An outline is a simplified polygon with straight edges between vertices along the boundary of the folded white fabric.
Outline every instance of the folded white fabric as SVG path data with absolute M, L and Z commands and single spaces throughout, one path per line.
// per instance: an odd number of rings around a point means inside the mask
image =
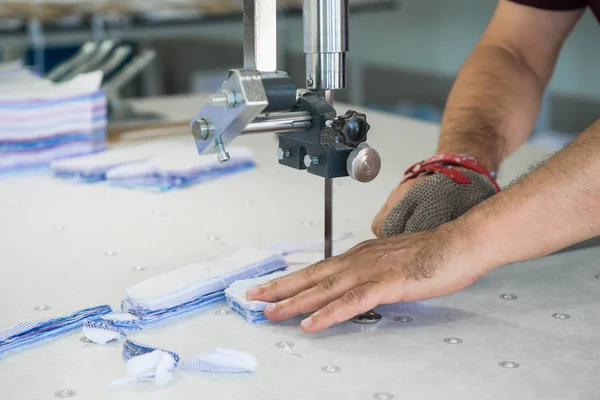
M 256 358 L 249 354 L 244 352 L 232 349 L 219 348 L 207 354 L 196 356 L 184 362 L 181 368 L 182 371 L 191 372 L 235 373 L 248 373 L 255 372 L 257 368 L 257 362 Z
M 193 145 L 183 150 L 171 151 L 160 154 L 144 162 L 126 165 L 111 169 L 106 174 L 107 181 L 111 184 L 124 187 L 139 188 L 162 191 L 183 187 L 228 175 L 249 169 L 255 166 L 253 153 L 247 148 L 240 148 L 232 147 L 228 149 L 231 159 L 225 163 L 219 163 L 215 155 L 198 155 Z
M 221 260 L 205 261 L 181 267 L 167 273 L 150 278 L 126 289 L 127 297 L 122 304 L 122 308 L 137 317 L 142 325 L 154 324 L 198 309 L 225 299 L 224 290 L 232 283 L 237 280 L 260 276 L 285 269 L 287 264 L 281 255 L 249 248 L 245 248 Z
M 225 291 L 226 298 L 231 309 L 236 313 L 245 318 L 247 322 L 254 323 L 264 322 L 268 320 L 264 314 L 265 307 L 271 303 L 260 301 L 252 301 L 248 300 L 246 294 L 247 290 L 283 276 L 287 275 L 292 271 L 282 271 L 255 278 L 240 280 L 233 282 Z
M 3 67 L 0 77 L 0 172 L 25 168 L 46 166 L 54 159 L 99 151 L 105 149 L 106 107 L 106 98 L 100 87 L 103 75 L 99 72 L 82 74 L 68 82 L 56 84 L 41 78 L 15 63 L 11 68 Z
M 172 379 L 172 373 L 177 368 L 179 361 L 179 354 L 151 346 L 144 345 L 128 339 L 123 346 L 123 355 L 125 362 L 125 367 L 126 377 L 124 378 L 115 380 L 109 384 L 109 389 L 117 388 L 130 383 L 141 382 L 154 382 L 155 385 L 161 387 L 166 386 Z
M 7 330 L 0 331 L 0 356 L 6 353 L 28 347 L 66 334 L 74 330 L 81 328 L 85 321 L 98 319 L 101 315 L 113 312 L 109 305 L 102 305 L 80 310 L 67 315 L 30 322 L 26 322 L 20 323 Z
M 94 343 L 103 345 L 109 342 L 125 337 L 123 330 L 115 326 L 115 324 L 110 321 L 98 320 L 93 320 L 83 322 L 83 332 L 86 338 L 87 338 Z

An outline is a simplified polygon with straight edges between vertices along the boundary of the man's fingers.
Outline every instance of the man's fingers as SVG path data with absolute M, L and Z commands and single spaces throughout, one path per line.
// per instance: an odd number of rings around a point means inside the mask
M 308 333 L 312 333 L 320 331 L 329 327 L 337 323 L 345 321 L 355 316 L 368 311 L 380 304 L 382 284 L 370 281 L 351 290 L 341 297 L 324 307 L 300 323 L 302 330 Z
M 268 306 L 265 310 L 265 315 L 270 319 L 276 321 L 286 320 L 300 314 L 312 312 L 321 308 L 334 301 L 359 284 L 361 278 L 355 274 L 348 271 L 328 276 L 315 286 L 303 291 L 296 295 L 286 300 Z
M 342 270 L 345 265 L 345 261 L 342 261 L 341 257 L 335 257 L 320 262 L 286 276 L 269 282 L 256 288 L 248 289 L 247 294 L 248 300 L 257 301 L 275 302 L 292 297 L 302 291 L 314 286 L 328 276 L 335 274 Z

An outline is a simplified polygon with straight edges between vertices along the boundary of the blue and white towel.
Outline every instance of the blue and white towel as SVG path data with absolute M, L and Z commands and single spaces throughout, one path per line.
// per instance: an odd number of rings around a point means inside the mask
M 106 97 L 100 89 L 102 78 L 102 72 L 82 74 L 68 82 L 57 84 L 38 77 L 20 64 L 12 63 L 12 68 L 0 67 L 0 172 L 37 167 L 47 167 L 54 159 L 102 151 L 105 147 L 106 125 Z
M 25 348 L 66 334 L 77 329 L 81 328 L 85 321 L 97 319 L 101 316 L 112 312 L 111 306 L 106 305 L 102 305 L 94 307 L 83 309 L 67 315 L 30 322 L 19 323 L 11 328 L 0 332 L 0 356 L 9 352 Z
M 138 318 L 133 315 L 129 313 L 110 313 L 112 314 L 103 315 L 101 318 L 106 321 L 111 322 L 115 327 L 120 328 L 131 330 L 138 330 L 144 328 Z
M 184 149 L 167 151 L 157 155 L 144 162 L 132 163 L 113 168 L 106 172 L 106 180 L 113 185 L 131 188 L 139 188 L 157 191 L 166 191 L 176 188 L 180 188 L 218 178 L 254 168 L 255 164 L 253 153 L 247 148 L 240 148 L 232 147 L 228 149 L 231 159 L 225 163 L 219 163 L 215 155 L 198 155 L 194 146 L 188 146 Z
M 224 291 L 233 281 L 265 275 L 285 269 L 287 265 L 282 256 L 269 252 L 246 248 L 220 260 L 201 262 L 181 267 L 167 273 L 150 278 L 127 289 L 127 298 L 123 301 L 122 308 L 137 317 L 143 326 L 155 324 L 182 314 L 192 312 L 225 299 Z
M 231 309 L 236 313 L 243 317 L 247 322 L 254 323 L 264 322 L 268 320 L 264 314 L 264 309 L 269 303 L 261 301 L 248 301 L 246 294 L 247 290 L 277 278 L 287 275 L 291 271 L 283 271 L 260 277 L 235 281 L 225 290 L 225 295 Z

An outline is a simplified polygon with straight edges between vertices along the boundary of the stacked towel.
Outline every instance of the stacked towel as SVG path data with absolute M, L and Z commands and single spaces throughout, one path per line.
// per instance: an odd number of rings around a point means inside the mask
M 26 322 L 20 323 L 5 331 L 0 331 L 0 356 L 6 353 L 28 347 L 33 345 L 65 334 L 77 329 L 81 328 L 85 321 L 97 319 L 102 315 L 107 314 L 112 312 L 111 307 L 107 305 L 100 306 L 83 309 L 67 315 L 30 322 Z
M 106 123 L 106 98 L 100 87 L 102 80 L 102 72 L 94 72 L 80 75 L 70 81 L 58 84 L 42 79 L 25 68 L 19 63 L 0 65 L 0 172 L 36 167 L 45 167 L 55 159 L 96 152 L 105 149 Z
M 244 318 L 247 322 L 254 323 L 258 323 L 268 321 L 264 314 L 265 307 L 270 303 L 259 301 L 249 301 L 246 296 L 247 290 L 282 276 L 289 274 L 289 271 L 284 271 L 260 277 L 235 281 L 225 290 L 225 296 L 232 310 Z
M 144 162 L 133 163 L 110 169 L 106 174 L 106 178 L 110 184 L 124 187 L 139 188 L 162 191 L 183 187 L 228 175 L 253 168 L 255 165 L 252 152 L 246 148 L 238 148 L 232 147 L 228 149 L 231 159 L 225 163 L 219 163 L 215 155 L 207 155 L 199 156 L 196 152 L 194 147 L 190 145 L 186 150 L 166 152 L 156 156 Z
M 161 275 L 150 278 L 127 289 L 127 298 L 123 301 L 122 308 L 138 318 L 143 326 L 158 323 L 176 316 L 194 311 L 225 299 L 224 290 L 235 281 L 269 274 L 286 268 L 286 261 L 279 255 L 253 249 L 245 248 L 223 259 L 215 261 L 206 261 L 182 267 Z

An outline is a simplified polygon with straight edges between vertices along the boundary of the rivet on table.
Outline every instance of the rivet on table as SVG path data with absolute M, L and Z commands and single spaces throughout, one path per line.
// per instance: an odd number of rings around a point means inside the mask
M 255 202 L 251 199 L 246 199 L 244 202 L 245 205 L 251 205 Z
M 108 251 L 103 254 L 106 256 L 116 256 L 117 254 L 117 253 L 112 251 Z
M 371 311 L 358 315 L 353 318 L 352 317 L 352 322 L 359 324 L 375 324 L 381 321 L 382 317 L 382 316 L 374 311 L 371 310 Z
M 336 373 L 341 371 L 341 367 L 333 365 L 328 365 L 323 367 L 322 366 L 322 371 L 326 372 L 327 373 Z
M 231 310 L 227 309 L 223 309 L 215 312 L 216 315 L 223 315 L 221 316 L 229 315 L 231 314 Z
M 132 268 L 132 270 L 137 271 L 143 271 L 147 270 L 147 267 L 140 266 L 136 266 Z
M 36 311 L 46 311 L 51 309 L 52 307 L 48 305 L 40 305 L 33 308 Z
M 292 342 L 284 341 L 280 341 L 275 343 L 275 346 L 279 348 L 292 348 L 296 345 Z
M 411 317 L 405 316 L 399 316 L 394 318 L 394 321 L 398 322 L 407 323 L 412 321 L 413 319 Z
M 444 342 L 448 344 L 459 344 L 463 343 L 463 340 L 459 338 L 457 338 L 451 337 L 453 338 L 448 338 L 444 339 Z
M 314 222 L 312 221 L 306 220 L 308 221 L 304 221 L 303 224 L 303 225 L 308 227 L 309 226 L 313 226 L 314 224 Z
M 395 397 L 393 394 L 384 392 L 379 392 L 381 393 L 375 393 L 373 396 L 374 399 L 379 400 L 391 400 L 395 398 Z
M 599 280 L 600 280 L 600 274 L 596 275 L 595 274 L 595 278 Z
M 68 389 L 63 389 L 58 391 L 53 395 L 58 398 L 68 398 L 72 397 L 76 395 L 76 393 L 74 390 Z
M 516 295 L 512 294 L 503 294 L 499 297 L 505 300 L 516 300 L 518 297 Z
M 208 238 L 209 241 L 216 241 L 220 239 L 218 236 L 214 235 L 210 235 Z
M 563 313 L 555 313 L 551 316 L 557 319 L 569 319 L 570 317 L 570 315 Z
M 499 366 L 504 368 L 511 369 L 518 368 L 519 366 L 519 364 L 515 362 L 509 361 L 504 361 L 499 363 Z

